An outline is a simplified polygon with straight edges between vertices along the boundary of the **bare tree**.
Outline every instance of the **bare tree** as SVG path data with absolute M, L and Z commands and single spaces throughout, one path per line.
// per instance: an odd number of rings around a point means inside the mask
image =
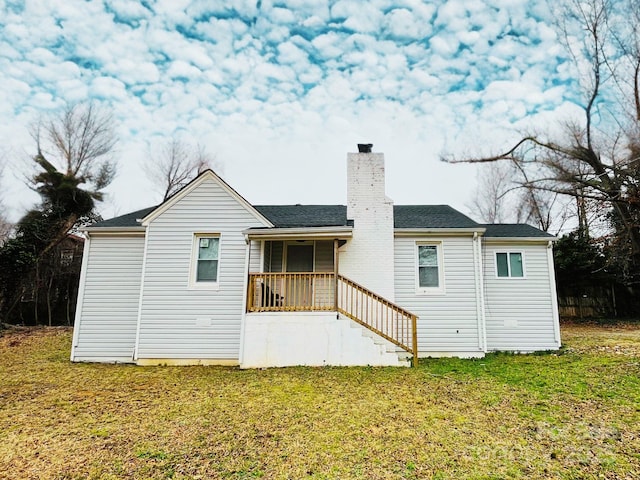
M 0 193 L 0 244 L 1 246 L 9 235 L 12 229 L 12 224 L 9 222 L 7 210 L 2 197 Z M 5 165 L 4 161 L 0 158 L 0 188 L 2 184 L 3 176 Z
M 31 133 L 36 142 L 38 150 L 35 160 L 45 170 L 52 170 L 43 164 L 41 160 L 45 161 L 58 172 L 69 178 L 73 178 L 97 200 L 102 200 L 103 196 L 102 190 L 110 184 L 114 177 L 116 166 L 111 157 L 117 141 L 112 114 L 107 110 L 99 107 L 92 103 L 86 104 L 73 104 L 66 107 L 61 113 L 39 121 L 31 128 Z
M 521 171 L 518 164 L 493 162 L 486 165 L 478 172 L 476 189 L 472 201 L 469 205 L 471 212 L 486 223 L 495 223 L 512 222 L 532 224 L 545 231 L 561 229 L 566 220 L 566 207 L 559 202 L 559 194 L 537 189 L 527 186 L 526 171 Z
M 513 191 L 512 172 L 508 164 L 500 163 L 493 163 L 478 171 L 476 189 L 471 202 L 468 206 L 473 214 L 477 216 L 481 221 L 488 223 L 501 223 L 507 221 L 509 214 L 509 209 L 507 205 L 508 194 Z
M 155 152 L 150 152 L 145 167 L 147 174 L 158 190 L 162 193 L 164 201 L 174 194 L 190 181 L 204 171 L 213 167 L 217 164 L 215 158 L 211 155 L 201 146 L 194 147 L 174 138 L 163 145 Z
M 41 203 L 31 210 L 17 223 L 14 234 L 0 248 L 0 317 L 9 318 L 29 283 L 32 272 L 36 272 L 35 283 L 39 284 L 38 274 L 42 262 L 65 238 L 78 221 L 92 214 L 96 201 L 103 200 L 103 190 L 114 178 L 115 166 L 110 157 L 116 141 L 112 117 L 103 110 L 89 104 L 69 106 L 60 115 L 38 122 L 32 131 L 38 152 L 32 157 L 38 168 L 30 180 L 31 188 L 41 196 Z
M 545 191 L 598 202 L 602 208 L 610 211 L 617 234 L 629 248 L 628 259 L 636 267 L 640 267 L 640 48 L 640 7 L 637 1 L 613 2 L 609 0 L 564 0 L 559 23 L 561 35 L 574 61 L 584 97 L 582 120 L 565 124 L 564 134 L 558 137 L 551 132 L 544 134 L 527 134 L 504 151 L 494 155 L 444 160 L 456 162 L 512 162 L 525 174 L 519 184 L 530 191 Z M 629 279 L 630 284 L 638 279 Z

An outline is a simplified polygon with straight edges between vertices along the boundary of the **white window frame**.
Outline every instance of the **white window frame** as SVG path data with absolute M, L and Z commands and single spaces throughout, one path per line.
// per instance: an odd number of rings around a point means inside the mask
M 527 274 L 526 271 L 525 253 L 521 250 L 502 249 L 494 252 L 494 258 L 495 278 L 499 280 L 521 280 L 525 279 Z M 520 277 L 515 277 L 511 275 L 511 268 L 510 255 L 513 254 L 519 254 L 521 255 L 523 275 Z M 507 260 L 508 276 L 498 276 L 498 254 L 507 254 Z
M 189 289 L 200 290 L 218 290 L 220 285 L 220 267 L 222 255 L 222 239 L 220 233 L 194 233 L 193 235 L 192 250 L 190 264 L 189 285 Z M 214 238 L 218 239 L 218 252 L 216 281 L 197 281 L 197 272 L 199 256 L 199 248 L 200 240 L 204 238 Z
M 443 245 L 442 241 L 420 241 L 415 244 L 414 254 L 415 276 L 415 282 L 416 294 L 423 295 L 442 295 L 446 294 L 445 283 L 444 260 Z M 424 287 L 420 286 L 419 269 L 419 246 L 431 246 L 436 247 L 438 274 L 438 287 Z

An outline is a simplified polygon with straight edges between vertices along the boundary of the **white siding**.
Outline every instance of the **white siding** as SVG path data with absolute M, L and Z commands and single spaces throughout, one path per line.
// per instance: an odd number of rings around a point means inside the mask
M 529 351 L 555 349 L 559 346 L 555 324 L 553 304 L 555 293 L 551 286 L 547 248 L 547 244 L 522 244 L 512 243 L 508 245 L 483 243 L 483 264 L 485 287 L 485 308 L 488 350 L 515 351 Z M 495 252 L 522 252 L 525 278 L 497 278 Z
M 215 180 L 208 178 L 152 221 L 149 226 L 140 326 L 138 359 L 203 359 L 238 360 L 245 279 L 245 261 L 246 245 L 242 230 L 251 227 L 263 226 L 242 204 Z M 190 284 L 190 272 L 195 233 L 211 233 L 220 235 L 218 289 L 193 288 Z M 254 242 L 251 252 L 251 269 L 258 269 L 260 264 L 259 242 Z
M 72 361 L 107 361 L 132 362 L 135 341 L 144 246 L 144 236 L 103 236 L 93 235 L 89 243 L 89 247 L 84 254 L 88 256 L 84 265 L 82 293 L 79 299 L 75 330 Z
M 441 238 L 429 237 L 396 237 L 395 242 L 395 300 L 397 304 L 419 316 L 418 323 L 418 343 L 420 356 L 459 354 L 463 356 L 474 356 L 482 353 L 481 338 L 479 334 L 474 269 L 473 241 L 471 237 L 445 237 Z M 441 242 L 444 261 L 444 294 L 427 295 L 416 292 L 416 273 L 417 257 L 416 242 Z

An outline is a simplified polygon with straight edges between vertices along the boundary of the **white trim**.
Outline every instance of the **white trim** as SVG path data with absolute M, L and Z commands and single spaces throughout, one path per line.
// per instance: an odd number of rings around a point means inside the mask
M 250 228 L 245 230 L 241 233 L 250 238 L 269 240 L 284 240 L 307 239 L 311 240 L 316 239 L 347 239 L 352 238 L 353 227 L 310 227 L 308 228 L 296 227 L 294 228 L 280 228 L 258 229 Z
M 146 231 L 146 227 L 110 227 L 106 228 L 100 227 L 95 228 L 88 228 L 81 230 L 87 234 L 91 233 L 90 234 L 94 236 L 140 236 L 144 235 Z
M 414 257 L 415 279 L 415 289 L 416 295 L 446 295 L 445 279 L 444 256 L 444 252 L 443 241 L 428 241 L 416 240 L 414 247 Z M 438 287 L 420 287 L 419 270 L 419 246 L 432 246 L 436 247 L 438 274 Z
M 251 240 L 246 239 L 244 275 L 243 286 L 242 306 L 241 323 L 240 338 L 239 353 L 238 357 L 240 366 L 243 362 L 244 356 L 244 345 L 246 325 L 248 284 L 248 277 L 250 266 Z M 264 251 L 264 241 L 260 250 Z
M 84 243 L 83 252 L 83 257 L 81 267 L 81 272 L 79 280 L 79 287 L 76 302 L 76 308 L 71 352 L 70 357 L 70 361 L 75 361 L 75 350 L 79 341 L 80 328 L 82 316 L 82 306 L 84 302 L 85 286 L 90 251 L 91 237 L 88 233 Z
M 477 247 L 480 241 L 480 237 L 478 235 L 474 235 L 472 241 L 473 262 L 476 303 L 476 311 L 478 335 L 478 347 L 482 352 L 486 351 L 486 345 L 483 332 L 482 289 L 481 287 L 482 283 L 482 272 L 480 268 L 480 254 Z
M 498 244 L 507 244 L 512 245 L 515 243 L 540 243 L 545 244 L 551 241 L 556 241 L 559 239 L 556 237 L 488 237 L 484 236 L 485 243 Z
M 215 173 L 209 169 L 204 172 L 197 177 L 190 183 L 151 212 L 141 220 L 142 225 L 146 226 L 160 215 L 165 212 L 183 198 L 207 180 L 213 181 L 217 183 L 231 196 L 261 223 L 266 227 L 273 227 L 273 224 L 239 194 Z
M 148 245 L 150 234 L 150 227 L 149 225 L 145 239 L 143 253 L 143 260 L 141 274 L 141 278 L 139 296 L 137 321 L 136 330 L 136 335 L 133 354 L 132 355 L 132 360 L 137 361 L 139 357 L 140 332 L 141 328 L 141 321 L 143 302 L 146 269 Z
M 482 238 L 478 237 L 477 246 L 479 265 L 478 265 L 480 280 L 480 291 L 481 313 L 481 319 L 483 343 L 484 346 L 483 351 L 486 353 L 488 350 L 487 338 L 486 315 L 485 292 L 484 285 L 485 281 L 484 270 L 484 265 L 483 263 L 484 255 L 482 243 Z
M 496 279 L 501 280 L 523 280 L 527 278 L 526 264 L 525 259 L 525 252 L 520 249 L 515 248 L 513 249 L 502 249 L 494 251 L 494 265 L 495 269 L 494 273 Z M 511 263 L 510 261 L 511 255 L 515 253 L 520 254 L 521 256 L 522 268 L 523 276 L 511 276 Z M 507 258 L 508 276 L 498 276 L 498 271 L 497 254 L 507 254 Z
M 394 236 L 398 237 L 422 235 L 431 235 L 440 236 L 444 235 L 451 236 L 471 236 L 475 234 L 483 234 L 487 229 L 483 227 L 473 227 L 469 228 L 394 228 Z
M 189 290 L 219 290 L 221 281 L 220 276 L 220 269 L 222 254 L 222 247 L 223 245 L 221 232 L 192 232 L 192 248 L 190 260 L 189 277 L 187 288 Z M 214 239 L 214 238 L 218 239 L 218 253 L 216 279 L 215 281 L 197 281 L 197 273 L 199 257 L 199 246 L 200 240 L 205 238 Z
M 557 347 L 561 348 L 561 341 L 559 319 L 559 311 L 558 306 L 556 284 L 553 253 L 553 243 L 550 241 L 547 247 L 547 258 L 549 274 L 548 272 L 550 287 L 550 294 L 552 298 L 552 310 L 554 333 L 554 339 L 557 343 Z

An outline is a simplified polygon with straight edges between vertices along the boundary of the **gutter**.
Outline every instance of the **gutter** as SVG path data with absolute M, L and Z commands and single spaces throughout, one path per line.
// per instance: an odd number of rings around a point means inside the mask
M 353 227 L 343 226 L 334 226 L 332 227 L 293 227 L 279 228 L 253 229 L 246 229 L 242 232 L 248 239 L 273 240 L 310 238 L 308 239 L 320 239 L 351 238 L 353 235 Z
M 82 232 L 93 235 L 108 234 L 117 234 L 121 233 L 126 234 L 144 234 L 146 231 L 146 227 L 86 227 L 79 230 Z
M 486 228 L 482 227 L 471 227 L 467 228 L 394 228 L 394 236 L 398 237 L 422 235 L 440 235 L 463 236 L 470 236 L 481 235 L 486 232 Z
M 558 237 L 551 236 L 539 237 L 486 237 L 485 235 L 484 240 L 485 243 L 512 243 L 516 242 L 527 243 L 543 243 L 554 242 L 558 240 Z

